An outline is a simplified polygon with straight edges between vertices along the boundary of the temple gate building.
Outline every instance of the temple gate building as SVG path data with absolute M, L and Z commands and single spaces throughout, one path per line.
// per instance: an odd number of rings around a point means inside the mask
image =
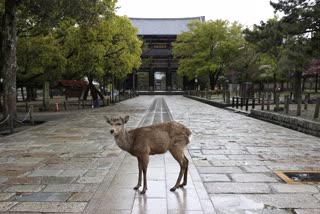
M 130 18 L 133 25 L 138 28 L 138 36 L 144 43 L 143 48 L 143 52 L 141 57 L 143 62 L 139 70 L 135 76 L 135 83 L 137 91 L 180 91 L 193 88 L 193 81 L 188 81 L 186 77 L 182 77 L 177 74 L 178 64 L 177 60 L 173 58 L 172 51 L 172 42 L 176 42 L 177 35 L 183 32 L 188 31 L 187 24 L 193 21 L 199 21 L 203 22 L 205 19 L 204 15 L 199 17 L 181 18 Z

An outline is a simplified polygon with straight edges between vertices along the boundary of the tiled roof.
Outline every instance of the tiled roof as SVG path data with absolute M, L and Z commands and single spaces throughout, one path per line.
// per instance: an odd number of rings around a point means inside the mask
M 138 28 L 138 35 L 177 35 L 183 32 L 188 31 L 187 24 L 192 21 L 198 20 L 200 21 L 204 21 L 206 17 L 202 16 L 198 16 L 200 17 L 177 18 L 130 18 L 131 21 L 134 26 Z

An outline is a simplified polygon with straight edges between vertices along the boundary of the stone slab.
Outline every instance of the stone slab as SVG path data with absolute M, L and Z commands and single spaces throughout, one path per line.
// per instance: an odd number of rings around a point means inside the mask
M 57 185 L 53 184 L 51 185 L 47 185 L 47 187 L 42 191 L 45 192 L 81 192 L 81 190 L 86 186 L 83 184 L 55 184 Z
M 16 195 L 15 200 L 21 202 L 35 202 L 40 201 L 38 202 L 46 201 L 50 201 L 65 202 L 70 197 L 71 193 L 53 193 L 37 192 L 39 193 L 23 194 Z
M 71 212 L 69 213 L 78 212 L 82 212 L 87 204 L 88 203 L 82 202 L 21 202 L 11 209 L 11 211 L 24 212 L 42 212 L 47 213 L 54 212 L 52 213 L 63 212 Z
M 242 172 L 241 168 L 237 167 L 198 167 L 199 173 L 202 174 L 216 174 L 220 173 L 224 174 L 229 173 L 240 173 Z
M 306 194 L 211 194 L 210 197 L 213 203 L 216 208 L 225 209 L 263 209 L 264 207 L 268 207 L 272 209 L 316 209 L 320 209 L 320 204 L 312 195 Z
M 0 201 L 5 201 L 15 195 L 15 193 L 0 193 Z
M 274 178 L 264 174 L 260 173 L 244 173 L 242 174 L 232 174 L 230 175 L 233 181 L 238 182 L 267 182 L 265 183 L 272 182 L 276 182 L 278 181 Z
M 10 208 L 17 204 L 17 202 L 0 202 L 0 212 L 4 212 L 9 210 Z
M 296 209 L 294 210 L 295 214 L 316 214 L 320 213 L 320 209 Z
M 64 171 L 62 170 L 37 170 L 33 171 L 31 174 L 27 175 L 30 177 L 37 176 L 56 176 L 62 173 Z
M 268 193 L 271 191 L 268 185 L 263 183 L 225 183 L 218 182 L 214 183 L 205 183 L 205 186 L 209 194 L 210 193 Z
M 201 177 L 204 182 L 223 182 L 221 181 L 226 182 L 230 182 L 231 180 L 227 175 L 223 174 L 201 174 Z
M 270 184 L 270 187 L 276 191 L 276 192 L 283 193 L 319 193 L 319 189 L 314 186 L 309 185 L 305 185 L 287 184 Z
M 4 192 L 38 192 L 42 190 L 44 187 L 45 189 L 45 185 L 13 185 L 4 190 Z
M 245 170 L 243 171 L 250 172 L 257 172 L 255 173 L 264 172 L 271 172 L 271 170 L 265 166 L 240 166 Z

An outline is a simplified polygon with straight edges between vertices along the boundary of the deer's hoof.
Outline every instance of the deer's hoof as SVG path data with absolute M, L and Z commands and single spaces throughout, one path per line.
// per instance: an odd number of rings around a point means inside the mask
M 185 184 L 180 184 L 179 187 L 182 188 L 187 185 Z
M 176 189 L 176 187 L 174 187 L 169 190 L 171 191 L 175 191 Z
M 146 190 L 143 190 L 139 193 L 141 194 L 145 194 L 146 192 Z
M 137 190 L 138 190 L 140 186 L 136 186 L 132 189 Z

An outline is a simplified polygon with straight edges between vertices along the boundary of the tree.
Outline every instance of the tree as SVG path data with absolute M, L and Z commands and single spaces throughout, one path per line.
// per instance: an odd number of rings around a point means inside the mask
M 0 7 L 3 6 L 0 10 L 2 14 L 1 37 L 1 76 L 3 79 L 4 101 L 4 117 L 7 117 L 8 114 L 12 115 L 16 115 L 16 70 L 17 66 L 16 59 L 16 37 L 18 32 L 19 37 L 46 36 L 56 28 L 63 22 L 67 20 L 74 20 L 73 23 L 82 26 L 86 25 L 90 26 L 96 18 L 107 17 L 114 14 L 116 0 L 49 0 L 51 1 L 43 0 L 24 1 L 18 0 L 5 0 L 4 5 L 1 1 Z
M 258 68 L 257 61 L 259 57 L 259 53 L 257 52 L 255 47 L 254 45 L 246 42 L 242 48 L 241 46 L 238 56 L 232 61 L 230 65 L 230 69 L 228 70 L 226 75 L 228 78 L 232 83 L 243 82 L 253 82 L 259 79 L 258 76 L 257 72 Z
M 12 0 L 5 0 L 5 10 L 3 16 L 2 26 L 1 33 L 1 55 L 2 61 L 1 66 L 1 76 L 3 79 L 4 106 L 4 111 L 3 117 L 6 118 L 9 114 L 11 117 L 15 117 L 16 111 L 16 71 L 17 67 L 16 56 L 16 24 L 17 20 L 16 13 L 17 7 L 20 1 Z
M 284 49 L 285 37 L 286 36 L 283 30 L 280 22 L 277 17 L 273 17 L 275 18 L 270 19 L 266 22 L 261 22 L 260 25 L 254 25 L 253 31 L 248 28 L 244 30 L 245 35 L 245 39 L 250 43 L 254 44 L 257 51 L 261 53 L 258 61 L 257 62 L 262 69 L 258 69 L 264 74 L 261 77 L 265 78 L 271 75 L 273 80 L 274 86 L 273 85 L 274 98 L 276 91 L 276 84 L 280 77 L 281 76 L 278 64 L 279 61 L 282 56 L 282 50 Z
M 281 20 L 283 27 L 288 34 L 294 36 L 306 36 L 309 38 L 308 42 L 311 47 L 312 55 L 315 57 L 320 55 L 320 4 L 319 0 L 280 0 L 276 2 L 270 2 L 271 6 L 277 11 L 284 13 L 284 15 Z
M 141 63 L 140 54 L 141 56 L 141 46 L 142 42 L 136 37 L 137 29 L 133 27 L 129 19 L 126 17 L 113 16 L 108 18 L 97 19 L 94 25 L 91 26 L 75 27 L 71 30 L 69 35 L 66 39 L 66 46 L 73 46 L 74 42 L 76 44 L 74 52 L 76 53 L 70 58 L 69 63 L 72 72 L 80 77 L 87 77 L 89 81 L 89 86 L 90 90 L 94 90 L 100 95 L 101 99 L 103 96 L 93 85 L 93 80 L 100 80 L 104 75 L 108 74 L 120 79 L 125 77 L 135 69 L 138 69 Z
M 19 66 L 17 76 L 17 86 L 23 87 L 23 86 L 27 88 L 27 97 L 29 100 L 34 99 L 32 91 L 33 86 L 42 86 L 44 81 L 53 81 L 61 78 L 62 75 L 65 70 L 66 61 L 67 61 L 62 52 L 61 47 L 56 39 L 51 35 L 44 36 L 40 35 L 41 36 L 27 37 L 23 37 L 18 40 L 17 47 L 17 62 Z
M 176 58 L 179 58 L 179 64 L 178 73 L 181 75 L 185 75 L 190 79 L 205 75 L 209 76 L 210 83 L 210 87 L 214 89 L 219 78 L 230 67 L 231 63 L 240 52 L 240 48 L 244 46 L 244 38 L 243 40 L 241 25 L 237 23 L 230 24 L 229 22 L 221 20 L 215 20 L 217 21 L 199 22 L 193 22 L 188 25 L 189 31 L 183 33 L 178 36 L 176 41 L 173 45 L 173 53 Z
M 275 11 L 279 11 L 285 13 L 281 20 L 281 24 L 284 32 L 288 35 L 287 42 L 287 47 L 285 53 L 289 55 L 284 58 L 289 60 L 292 64 L 295 72 L 295 84 L 294 95 L 297 100 L 301 95 L 301 85 L 302 73 L 308 63 L 310 57 L 319 57 L 320 53 L 320 5 L 318 0 L 280 0 L 277 2 L 271 2 L 271 5 L 274 7 Z

